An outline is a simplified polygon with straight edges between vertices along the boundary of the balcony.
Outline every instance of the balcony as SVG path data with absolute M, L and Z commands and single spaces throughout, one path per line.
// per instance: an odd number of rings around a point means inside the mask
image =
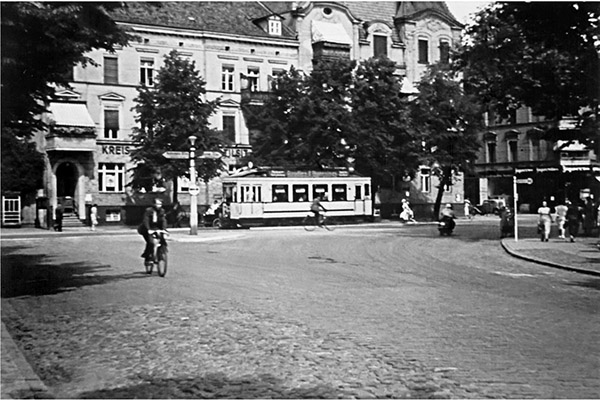
M 94 129 L 90 128 L 61 128 L 53 127 L 46 136 L 46 151 L 77 151 L 94 152 L 96 149 L 96 133 Z
M 271 92 L 257 91 L 253 91 L 249 89 L 242 89 L 241 92 L 242 102 L 248 102 L 249 105 L 263 105 L 266 101 L 272 94 Z

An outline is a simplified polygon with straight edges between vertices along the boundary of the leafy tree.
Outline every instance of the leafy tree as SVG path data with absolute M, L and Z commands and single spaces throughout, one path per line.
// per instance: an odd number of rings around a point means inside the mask
M 475 160 L 479 146 L 477 139 L 477 133 L 482 128 L 480 107 L 473 96 L 465 93 L 455 74 L 445 65 L 433 65 L 426 72 L 418 85 L 419 93 L 416 99 L 411 105 L 414 124 L 419 127 L 426 152 L 423 161 L 427 164 L 437 166 L 431 170 L 440 180 L 434 208 L 434 219 L 438 216 L 445 187 L 453 184 L 453 177 L 457 172 L 466 170 L 468 162 Z
M 1 153 L 2 163 L 1 176 L 2 192 L 12 191 L 19 192 L 22 196 L 35 192 L 38 188 L 42 187 L 42 173 L 45 167 L 44 156 L 36 150 L 35 143 L 29 141 L 27 138 L 21 137 L 14 133 L 10 127 L 2 130 L 1 141 L 2 139 Z
M 352 118 L 355 125 L 355 134 L 352 145 L 354 149 L 355 169 L 362 174 L 373 178 L 374 187 L 381 186 L 388 186 L 395 187 L 395 180 L 404 176 L 412 176 L 419 160 L 421 149 L 411 122 L 408 98 L 401 93 L 401 83 L 395 74 L 395 63 L 387 58 L 366 60 L 358 65 L 355 74 L 355 79 L 352 90 Z
M 480 97 L 485 104 L 496 106 L 497 113 L 504 118 L 522 105 L 530 106 L 534 114 L 554 118 L 577 114 L 582 107 L 597 110 L 599 91 L 599 63 L 600 39 L 598 32 L 598 21 L 600 10 L 596 2 L 498 2 L 487 7 L 478 14 L 475 23 L 467 27 L 465 43 L 456 56 L 456 67 L 464 72 L 466 88 Z
M 133 179 L 131 184 L 134 189 L 143 189 L 150 191 L 163 180 L 172 180 L 174 184 L 174 197 L 173 201 L 177 201 L 177 178 L 181 176 L 189 176 L 189 160 L 168 160 L 162 155 L 166 151 L 189 151 L 188 137 L 192 135 L 198 137 L 195 146 L 198 152 L 213 150 L 221 144 L 218 132 L 209 128 L 209 118 L 218 106 L 218 101 L 204 101 L 206 83 L 200 76 L 195 66 L 195 62 L 179 57 L 175 49 L 164 58 L 164 64 L 158 72 L 154 87 L 139 87 L 134 109 L 137 113 L 136 121 L 140 123 L 141 128 L 135 128 L 132 139 L 140 145 L 131 152 L 131 158 L 137 164 L 133 169 Z M 206 181 L 218 175 L 223 164 L 210 160 L 197 162 L 198 175 Z
M 2 62 L 1 77 L 2 81 L 1 108 L 2 127 L 16 123 L 30 127 L 39 127 L 40 122 L 36 117 L 44 110 L 43 104 L 53 96 L 56 86 L 68 87 L 69 73 L 76 64 L 96 64 L 84 54 L 94 49 L 102 49 L 112 52 L 116 45 L 127 45 L 130 36 L 110 18 L 109 11 L 121 7 L 123 2 L 1 2 L 1 30 Z
M 305 76 L 293 68 L 275 82 L 272 93 L 263 106 L 251 106 L 244 104 L 249 129 L 259 131 L 253 139 L 253 153 L 252 158 L 254 162 L 300 169 L 317 169 L 347 166 L 350 153 L 348 139 L 354 136 L 350 108 L 351 95 L 349 90 L 353 79 L 352 72 L 355 63 L 344 59 L 318 62 L 310 76 Z
M 2 138 L 2 190 L 14 190 L 25 194 L 30 193 L 42 186 L 42 175 L 44 170 L 43 155 L 37 151 L 35 145 L 28 143 L 33 132 L 44 127 L 39 115 L 45 110 L 45 103 L 53 97 L 57 86 L 68 87 L 69 72 L 77 64 L 94 64 L 85 54 L 95 48 L 113 51 L 116 44 L 125 45 L 128 41 L 128 34 L 114 23 L 108 14 L 110 10 L 121 7 L 122 3 L 54 2 L 1 2 L 1 110 L 0 114 Z

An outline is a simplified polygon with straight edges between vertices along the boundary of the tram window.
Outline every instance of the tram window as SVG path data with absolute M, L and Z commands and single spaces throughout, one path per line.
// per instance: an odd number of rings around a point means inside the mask
M 369 184 L 365 184 L 364 187 L 364 193 L 365 197 L 371 196 L 370 195 L 370 186 Z
M 347 199 L 347 188 L 345 184 L 336 184 L 332 185 L 332 200 L 335 201 L 346 201 Z
M 362 186 L 358 185 L 356 185 L 355 188 L 355 199 L 358 200 L 362 199 Z
M 308 185 L 293 185 L 293 201 L 296 202 L 304 202 L 308 201 Z
M 262 186 L 253 186 L 254 201 L 257 202 L 262 202 Z
M 314 185 L 313 186 L 313 199 L 314 199 L 319 196 L 320 196 L 322 200 L 327 201 L 328 199 L 328 185 L 324 184 L 316 184 Z
M 289 201 L 288 192 L 288 186 L 286 185 L 273 185 L 272 188 L 272 192 L 273 196 L 272 201 L 275 202 L 287 202 Z

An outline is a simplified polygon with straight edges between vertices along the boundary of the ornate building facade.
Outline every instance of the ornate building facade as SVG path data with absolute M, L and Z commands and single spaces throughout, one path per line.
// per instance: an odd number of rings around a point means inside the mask
M 43 117 L 50 123 L 50 129 L 35 136 L 39 149 L 47 155 L 43 194 L 53 207 L 63 199 L 72 199 L 75 213 L 84 220 L 87 205 L 97 203 L 101 222 L 133 223 L 134 208 L 145 204 L 145 195 L 132 192 L 128 185 L 132 164 L 129 154 L 135 144 L 130 138 L 136 123 L 133 108 L 140 85 L 152 86 L 165 55 L 175 49 L 180 55 L 194 61 L 206 84 L 207 100 L 221 99 L 221 105 L 210 121 L 212 127 L 223 131 L 232 145 L 224 149 L 224 159 L 230 172 L 240 167 L 240 160 L 251 151 L 252 145 L 241 107 L 243 95 L 261 102 L 261 96 L 268 95 L 271 79 L 293 67 L 310 74 L 314 60 L 323 57 L 345 57 L 357 60 L 385 56 L 396 62 L 398 75 L 407 94 L 414 93 L 414 86 L 429 63 L 447 59 L 451 48 L 460 40 L 461 24 L 456 21 L 443 2 L 194 2 L 128 3 L 128 7 L 114 13 L 114 19 L 135 34 L 136 39 L 113 54 L 97 51 L 87 54 L 96 65 L 74 66 L 71 88 L 58 91 L 59 100 L 49 103 L 49 113 Z M 434 195 L 435 182 L 425 165 L 413 184 L 404 188 L 413 199 L 427 203 Z M 221 193 L 218 181 L 200 191 L 199 204 L 209 204 Z M 448 194 L 444 201 L 462 201 L 462 182 Z M 188 185 L 183 178 L 178 189 L 186 194 Z M 188 196 L 181 196 L 184 206 Z

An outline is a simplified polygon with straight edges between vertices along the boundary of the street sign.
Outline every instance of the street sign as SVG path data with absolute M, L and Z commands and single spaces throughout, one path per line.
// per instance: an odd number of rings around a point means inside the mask
M 218 159 L 222 157 L 223 156 L 222 153 L 215 151 L 204 151 L 201 155 L 196 158 L 203 159 Z
M 525 178 L 523 179 L 516 179 L 516 183 L 519 184 L 525 184 L 529 185 L 533 184 L 533 179 L 531 178 Z
M 167 151 L 163 153 L 163 157 L 167 158 L 168 159 L 189 159 L 189 152 L 185 151 Z
M 198 186 L 190 186 L 188 190 L 190 195 L 195 196 L 199 194 L 199 190 L 200 191 Z

